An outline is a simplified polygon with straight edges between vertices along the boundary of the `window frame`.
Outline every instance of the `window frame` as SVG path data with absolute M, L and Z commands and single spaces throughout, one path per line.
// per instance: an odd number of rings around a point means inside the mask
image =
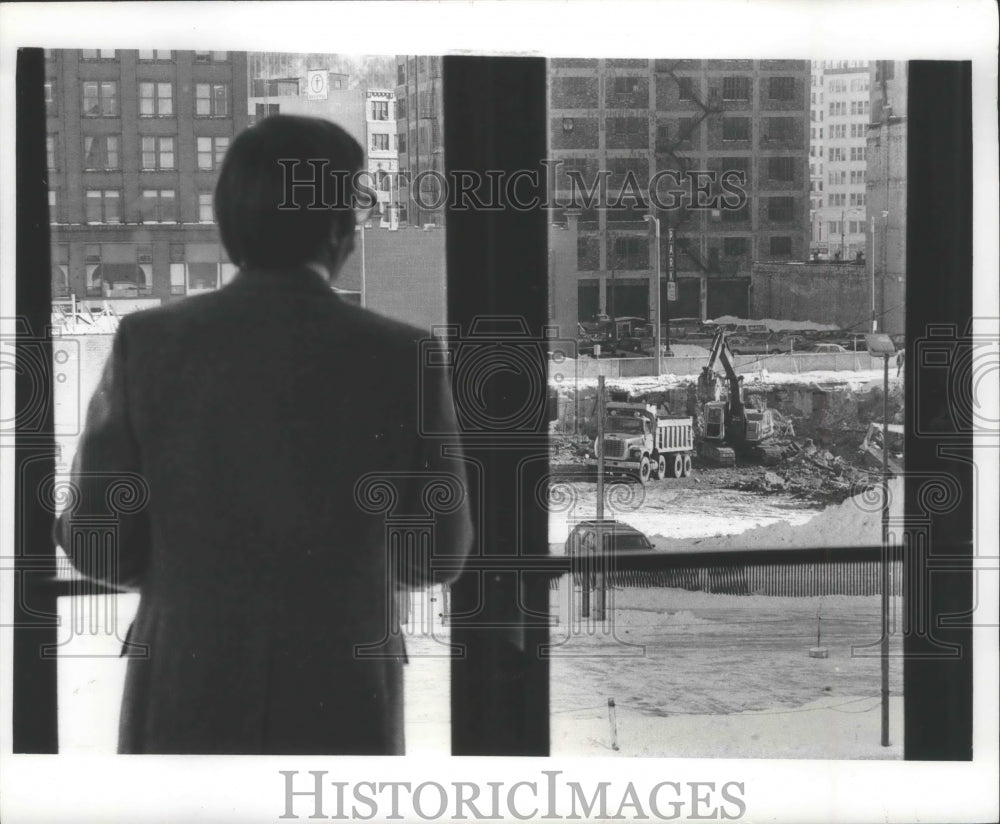
M 139 80 L 138 85 L 138 115 L 140 119 L 165 118 L 171 118 L 175 116 L 174 97 L 174 85 L 172 81 L 160 80 Z M 152 112 L 143 111 L 145 101 L 152 101 Z M 143 93 L 145 87 L 151 87 L 153 94 L 146 97 Z M 168 93 L 165 97 L 160 94 L 163 87 L 167 87 Z M 164 107 L 168 111 L 163 111 Z
M 194 118 L 199 119 L 224 119 L 232 116 L 231 84 L 223 81 L 195 82 L 194 107 Z M 218 99 L 216 95 L 219 89 L 225 90 L 225 111 L 221 113 L 217 110 Z M 199 103 L 208 100 L 208 113 L 199 112 Z M 200 91 L 207 88 L 208 92 L 207 97 L 201 96 Z
M 54 666 L 38 656 L 39 644 L 57 644 L 56 625 L 27 619 L 56 613 L 57 596 L 68 594 L 68 583 L 33 574 L 52 551 L 51 513 L 34 501 L 34 478 L 17 476 L 13 495 L 27 505 L 16 515 L 26 552 L 15 559 L 15 572 L 24 575 L 25 598 L 14 603 L 14 695 L 21 698 L 13 717 L 13 750 L 18 753 L 55 753 L 58 741 Z M 494 655 L 510 647 L 506 631 L 454 628 L 469 643 L 467 661 L 453 662 L 452 727 L 467 721 L 472 732 L 460 734 L 463 754 L 547 755 L 548 708 L 549 689 L 538 678 L 536 668 L 501 670 Z M 907 221 L 907 236 L 919 274 L 914 283 L 915 299 L 908 304 L 907 335 L 916 334 L 929 323 L 951 321 L 960 327 L 972 314 L 970 276 L 971 270 L 971 157 L 962 158 L 957 172 L 942 176 L 913 175 L 908 192 L 911 203 L 958 202 L 957 226 L 970 227 L 956 242 L 940 237 L 938 214 L 912 212 Z M 925 654 L 929 640 L 908 635 L 904 641 L 905 759 L 966 760 L 972 758 L 972 656 L 942 663 Z M 41 90 L 42 50 L 27 49 L 17 56 L 29 69 L 18 73 L 18 87 L 29 92 L 27 104 L 18 117 L 17 230 L 33 241 L 25 257 L 46 262 L 50 254 L 44 224 L 44 107 Z M 972 121 L 967 95 L 911 95 L 909 135 L 918 141 L 908 157 L 930 164 L 949 142 L 947 154 L 962 154 L 965 136 L 948 132 L 934 135 L 934 146 L 924 138 L 935 122 L 954 122 L 957 116 Z M 457 57 L 443 61 L 450 103 L 457 106 L 462 84 L 482 89 L 492 73 L 512 90 L 490 98 L 505 119 L 514 113 L 502 107 L 524 83 L 519 66 Z M 35 326 L 42 329 L 50 320 L 51 307 L 46 289 L 20 288 L 31 284 L 19 280 L 16 311 L 28 330 L 16 340 L 18 357 L 44 355 L 51 360 L 51 343 L 29 337 Z M 937 534 L 954 535 L 948 527 L 958 527 L 958 538 L 937 542 L 943 560 L 965 564 L 973 555 L 964 545 L 965 529 L 971 525 L 971 496 L 965 496 L 954 510 L 930 516 Z M 486 291 L 480 281 L 465 285 L 455 264 L 464 263 L 463 250 L 471 250 L 471 240 L 449 245 L 449 321 L 466 317 L 474 307 L 470 290 Z M 51 462 L 54 454 L 51 418 L 38 433 L 21 413 L 15 422 L 17 458 Z M 974 605 L 972 566 L 958 566 L 960 583 L 937 589 L 931 615 L 964 614 Z M 955 88 L 955 82 L 971 84 L 972 66 L 915 65 L 910 68 L 909 80 L 920 91 Z M 506 289 L 489 291 L 493 300 L 521 302 L 522 312 L 532 311 L 533 303 L 545 303 L 545 293 L 514 269 L 491 272 Z M 446 130 L 449 150 L 486 152 L 485 146 L 470 150 L 468 137 L 478 119 L 456 119 Z M 908 436 L 907 454 L 940 466 L 937 441 Z M 921 382 L 919 399 L 931 414 L 948 414 L 946 394 Z M 499 575 L 482 579 L 491 608 L 521 591 L 498 589 Z M 971 488 L 974 467 L 959 460 L 948 464 L 960 488 Z M 530 576 L 555 571 L 549 558 L 519 561 Z M 945 637 L 971 644 L 971 623 L 944 628 Z M 531 625 L 519 639 L 529 648 L 547 635 L 547 629 Z M 953 270 L 959 283 L 942 293 L 936 274 Z M 546 257 L 533 245 L 526 255 L 532 272 Z M 920 515 L 914 490 L 907 489 L 906 515 Z M 926 561 L 912 559 L 915 576 L 927 573 Z M 923 578 L 906 576 L 911 595 Z M 501 223 L 512 216 L 488 216 L 483 223 Z M 463 694 L 454 685 L 483 688 Z M 913 359 L 907 358 L 907 374 L 916 374 Z M 546 134 L 533 115 L 536 137 Z M 497 635 L 503 635 L 507 648 L 493 643 Z M 955 713 L 934 712 L 946 703 Z M 534 577 L 524 586 L 534 595 Z M 19 266 L 19 275 L 38 266 Z M 513 501 L 518 489 L 505 493 Z M 504 736 L 504 723 L 514 730 Z M 463 275 L 477 270 L 463 267 Z M 536 711 L 544 703 L 544 716 Z
M 97 118 L 117 118 L 121 116 L 121 103 L 119 95 L 119 84 L 117 80 L 109 79 L 94 79 L 81 82 L 81 117 L 86 119 Z M 97 112 L 88 111 L 86 104 L 88 97 L 86 88 L 91 85 L 96 87 Z M 111 113 L 104 111 L 106 101 L 111 101 Z M 105 94 L 105 87 L 110 85 L 112 89 L 110 96 Z

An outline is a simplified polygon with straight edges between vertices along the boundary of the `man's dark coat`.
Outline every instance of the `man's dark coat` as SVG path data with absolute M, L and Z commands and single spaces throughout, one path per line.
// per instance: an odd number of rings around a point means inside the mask
M 122 707 L 119 750 L 131 753 L 268 753 L 401 754 L 403 750 L 402 685 L 403 645 L 391 608 L 386 541 L 386 515 L 428 515 L 428 472 L 465 478 L 461 461 L 441 457 L 441 445 L 456 439 L 420 437 L 421 425 L 437 432 L 456 429 L 451 394 L 440 368 L 425 369 L 421 356 L 422 332 L 343 302 L 315 272 L 305 268 L 287 271 L 244 270 L 220 291 L 123 317 L 100 384 L 93 397 L 72 471 L 80 496 L 57 523 L 57 537 L 81 572 L 141 591 L 140 606 L 129 636 L 131 655 L 146 647 L 147 657 L 130 657 Z M 464 555 L 470 550 L 471 530 L 467 495 L 463 504 L 434 518 L 433 556 Z M 87 536 L 88 516 L 106 515 L 110 509 L 118 515 L 114 567 Z M 453 578 L 455 573 L 432 576 L 424 555 L 406 557 L 408 586 Z M 367 473 L 385 473 L 386 484 L 364 484 Z

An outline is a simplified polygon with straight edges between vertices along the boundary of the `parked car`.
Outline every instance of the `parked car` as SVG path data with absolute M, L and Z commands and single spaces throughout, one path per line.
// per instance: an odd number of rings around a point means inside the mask
M 729 349 L 734 355 L 751 354 L 768 354 L 782 351 L 776 346 L 776 342 L 767 336 L 731 335 L 726 338 Z
M 615 553 L 626 551 L 650 551 L 654 548 L 648 538 L 640 531 L 624 523 L 611 519 L 581 521 L 573 527 L 565 543 L 566 555 L 577 555 L 582 553 L 595 552 L 599 549 L 598 532 L 603 532 L 603 546 L 608 553 Z
M 774 336 L 772 340 L 775 349 L 785 353 L 798 352 L 804 352 L 808 351 L 815 345 L 816 341 L 814 337 L 805 334 L 801 332 L 793 333 L 781 333 Z
M 813 353 L 832 354 L 846 353 L 850 352 L 843 345 L 835 343 L 820 343 L 815 345 L 809 350 Z

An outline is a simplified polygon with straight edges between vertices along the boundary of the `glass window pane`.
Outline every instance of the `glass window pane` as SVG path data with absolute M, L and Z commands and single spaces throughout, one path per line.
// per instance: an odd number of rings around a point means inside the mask
M 851 335 L 871 328 L 871 266 L 803 265 L 814 251 L 852 261 L 875 245 L 893 259 L 890 281 L 882 281 L 879 259 L 875 283 L 894 290 L 892 298 L 876 292 L 878 327 L 902 333 L 906 250 L 885 243 L 886 233 L 901 242 L 905 229 L 905 131 L 879 159 L 863 115 L 869 63 L 859 67 L 855 111 L 841 99 L 833 117 L 837 146 L 802 130 L 830 104 L 801 92 L 833 80 L 851 81 L 852 71 L 813 69 L 808 62 L 650 60 L 647 70 L 629 68 L 628 74 L 649 81 L 657 99 L 647 115 L 616 113 L 584 138 L 579 100 L 627 93 L 628 85 L 609 60 L 549 63 L 549 159 L 572 164 L 591 185 L 607 173 L 609 193 L 632 170 L 639 179 L 638 220 L 605 197 L 588 210 L 568 208 L 570 189 L 566 173 L 552 174 L 552 194 L 561 196 L 549 238 L 549 299 L 560 352 L 572 355 L 549 360 L 552 478 L 549 546 L 556 555 L 601 551 L 601 540 L 583 526 L 602 517 L 624 528 L 607 546 L 609 553 L 656 550 L 827 545 L 855 534 L 857 508 L 848 489 L 830 501 L 838 481 L 784 460 L 771 467 L 768 447 L 813 439 L 842 425 L 818 420 L 842 402 L 856 415 L 856 399 L 844 382 L 879 365 L 865 354 L 848 352 L 819 390 L 798 376 L 842 356 L 811 352 L 784 327 L 817 324 Z M 684 757 L 723 756 L 716 732 L 725 724 L 758 757 L 783 757 L 789 750 L 762 729 L 775 713 L 831 711 L 832 702 L 817 710 L 814 675 L 798 665 L 816 643 L 817 609 L 822 610 L 822 638 L 850 695 L 878 695 L 877 659 L 852 656 L 850 634 L 859 628 L 873 642 L 880 633 L 877 563 L 843 573 L 845 590 L 821 590 L 816 583 L 841 573 L 834 568 L 765 570 L 752 564 L 640 573 L 605 555 L 588 559 L 595 574 L 606 560 L 611 571 L 602 581 L 584 566 L 552 587 L 551 727 L 554 756 L 604 755 L 616 730 L 621 753 Z M 900 748 L 879 752 L 877 723 L 861 736 L 819 740 L 802 729 L 795 746 L 812 758 L 901 757 Z M 743 324 L 745 335 L 732 331 L 724 361 L 769 372 L 768 388 L 732 387 L 717 357 L 708 387 L 699 380 L 718 328 L 714 320 Z M 707 209 L 691 210 L 695 189 L 683 175 L 701 170 L 730 174 L 739 197 Z M 822 453 L 851 476 L 868 477 L 855 438 L 826 437 Z M 887 164 L 891 166 L 889 226 L 865 224 L 877 192 L 884 199 Z M 659 188 L 680 200 L 674 208 L 658 207 L 647 189 L 657 172 L 673 172 Z M 726 402 L 732 391 L 741 392 L 749 410 L 743 424 L 726 417 Z M 737 690 L 712 685 L 719 660 L 741 685 L 760 684 Z M 597 451 L 605 460 L 604 499 L 598 504 Z M 829 178 L 837 206 L 827 209 L 817 195 Z M 596 398 L 597 375 L 614 376 L 603 403 Z M 906 106 L 905 82 L 887 90 L 894 106 Z M 894 385 L 890 415 L 902 415 L 903 386 Z M 868 522 L 865 540 L 877 546 L 881 539 L 877 517 Z M 780 489 L 748 481 L 780 471 Z M 900 659 L 892 661 L 891 690 L 902 688 Z M 821 285 L 830 289 L 802 306 L 802 295 Z M 791 490 L 798 482 L 816 485 L 800 497 Z M 785 633 L 801 631 L 804 646 L 796 647 Z M 713 486 L 729 476 L 737 479 L 732 489 Z M 824 408 L 796 406 L 808 396 Z M 676 724 L 675 712 L 684 714 L 684 735 Z M 856 176 L 864 152 L 866 179 Z M 724 193 L 709 185 L 709 198 Z

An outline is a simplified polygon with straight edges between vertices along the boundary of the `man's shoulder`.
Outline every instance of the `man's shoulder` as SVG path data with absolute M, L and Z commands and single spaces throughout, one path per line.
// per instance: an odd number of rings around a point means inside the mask
M 124 315 L 119 322 L 119 330 L 132 336 L 155 332 L 159 334 L 172 327 L 182 328 L 186 323 L 213 313 L 219 306 L 222 298 L 221 290 L 188 297 Z
M 341 301 L 339 310 L 351 327 L 361 334 L 386 343 L 404 348 L 415 346 L 432 339 L 430 330 L 422 329 L 411 324 L 396 320 L 359 306 Z

